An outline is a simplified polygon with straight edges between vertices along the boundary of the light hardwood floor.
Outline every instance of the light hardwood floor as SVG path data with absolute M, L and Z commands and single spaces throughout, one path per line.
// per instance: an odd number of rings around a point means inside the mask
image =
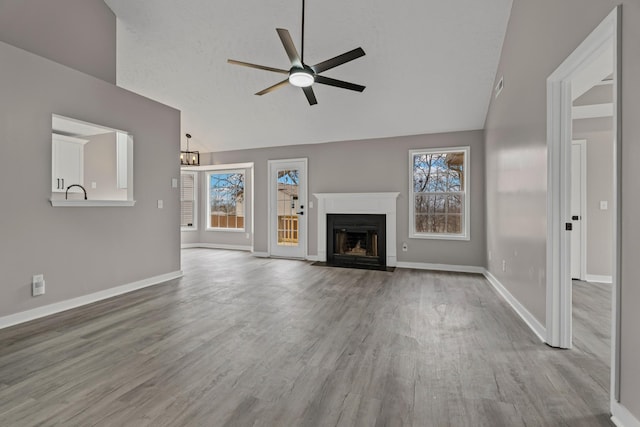
M 240 252 L 192 249 L 183 251 L 184 278 L 37 321 L 0 331 L 0 426 L 390 426 L 608 426 L 608 386 L 592 375 L 602 363 L 595 356 L 580 349 L 558 350 L 542 345 L 480 275 L 397 269 L 394 273 L 310 266 L 307 262 L 255 258 Z
M 595 283 L 573 280 L 573 341 L 574 347 L 594 360 L 601 362 L 593 365 L 592 375 L 604 388 L 609 389 L 610 379 L 611 347 L 612 284 Z

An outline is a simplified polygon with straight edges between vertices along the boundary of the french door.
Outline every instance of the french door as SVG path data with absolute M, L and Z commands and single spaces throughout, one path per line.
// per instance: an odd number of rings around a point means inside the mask
M 270 256 L 303 259 L 307 256 L 307 159 L 297 159 L 269 160 L 269 226 Z

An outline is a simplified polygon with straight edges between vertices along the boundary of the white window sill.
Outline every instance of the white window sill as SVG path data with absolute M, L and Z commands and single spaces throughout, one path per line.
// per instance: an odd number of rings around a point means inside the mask
M 53 207 L 131 207 L 135 205 L 136 201 L 134 200 L 58 200 L 50 199 L 50 202 Z
M 424 239 L 443 240 L 466 241 L 470 241 L 470 236 L 466 235 L 458 235 L 436 234 L 410 234 L 409 238 L 414 239 Z
M 208 228 L 204 231 L 211 232 L 227 232 L 238 233 L 242 233 L 246 232 L 245 229 L 241 229 L 223 228 Z

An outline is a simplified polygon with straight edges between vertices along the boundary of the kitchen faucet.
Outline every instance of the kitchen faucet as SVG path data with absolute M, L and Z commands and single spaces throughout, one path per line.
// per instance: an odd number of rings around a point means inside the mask
M 83 190 L 84 194 L 84 200 L 87 200 L 87 194 L 86 190 L 82 185 L 78 184 L 75 184 L 68 186 L 65 193 L 65 200 L 69 199 L 68 198 L 68 193 L 70 188 L 75 187 L 79 187 Z

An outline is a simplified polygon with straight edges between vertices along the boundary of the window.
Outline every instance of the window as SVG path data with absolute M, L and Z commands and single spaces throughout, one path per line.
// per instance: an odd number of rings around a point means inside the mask
M 245 225 L 245 218 L 244 181 L 245 175 L 244 171 L 232 170 L 226 171 L 218 171 L 207 174 L 208 192 L 208 219 L 207 228 L 215 230 L 238 231 L 244 231 Z
M 181 212 L 181 230 L 197 230 L 197 219 L 196 215 L 197 209 L 197 173 L 193 172 L 181 172 L 180 190 Z
M 299 188 L 300 177 L 299 170 L 293 169 L 278 169 L 277 174 L 277 196 L 278 236 L 278 245 L 283 246 L 298 246 L 299 242 L 299 231 L 298 212 Z
M 456 148 L 414 150 L 410 151 L 411 186 L 410 191 L 410 223 L 409 238 L 427 238 L 469 240 L 469 192 L 468 171 L 469 147 L 458 147 Z

